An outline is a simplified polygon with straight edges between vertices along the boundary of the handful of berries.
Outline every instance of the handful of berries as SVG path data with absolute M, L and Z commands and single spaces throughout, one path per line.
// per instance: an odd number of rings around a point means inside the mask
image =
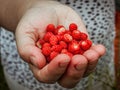
M 53 24 L 49 24 L 46 28 L 46 33 L 43 38 L 38 40 L 36 44 L 42 51 L 43 54 L 46 58 L 48 62 L 49 62 L 60 53 L 69 55 L 71 57 L 76 54 L 82 54 L 91 47 L 92 43 L 88 38 L 87 34 L 84 33 L 78 30 L 78 26 L 74 23 L 71 23 L 69 26 L 69 30 L 65 30 L 67 29 L 62 25 L 58 25 L 56 28 Z

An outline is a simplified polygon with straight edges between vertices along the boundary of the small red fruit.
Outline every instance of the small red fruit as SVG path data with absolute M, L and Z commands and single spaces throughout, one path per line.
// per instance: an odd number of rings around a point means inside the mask
M 51 60 L 59 54 L 59 53 L 54 51 L 52 52 L 51 52 L 50 56 L 50 60 Z
M 64 54 L 68 52 L 68 50 L 66 49 L 62 49 L 61 52 L 62 53 Z
M 52 51 L 61 52 L 62 48 L 62 46 L 60 45 L 55 45 L 54 46 L 53 45 L 51 49 Z
M 79 53 L 80 49 L 79 43 L 76 41 L 71 41 L 73 42 L 69 43 L 68 50 L 70 52 L 74 54 L 75 54 Z
M 43 39 L 44 41 L 49 42 L 50 37 L 54 35 L 53 34 L 52 32 L 48 32 L 44 35 Z
M 66 31 L 65 27 L 62 26 L 57 29 L 57 34 L 59 35 L 63 35 Z
M 80 48 L 80 50 L 78 54 L 82 54 L 81 55 L 86 51 Z
M 72 33 L 72 37 L 77 40 L 80 40 L 81 34 L 82 33 L 78 30 L 73 30 Z
M 90 40 L 86 40 L 89 45 L 92 46 L 92 41 Z
M 55 31 L 55 27 L 54 24 L 48 24 L 46 30 L 48 32 L 54 32 Z
M 64 34 L 63 36 L 63 40 L 66 42 L 71 42 L 73 39 L 71 35 L 69 34 Z
M 64 41 L 60 41 L 59 44 L 63 47 L 61 48 L 65 48 L 63 49 L 67 48 L 67 43 Z
M 49 40 L 50 44 L 52 45 L 56 45 L 58 42 L 58 38 L 54 35 L 52 35 Z
M 70 31 L 77 30 L 78 27 L 77 26 L 75 23 L 71 23 L 69 26 L 69 29 Z
M 55 57 L 59 54 L 66 54 L 72 58 L 73 55 L 77 54 L 81 54 L 81 55 L 92 46 L 92 41 L 88 40 L 88 38 L 87 34 L 79 31 L 77 25 L 75 23 L 71 23 L 69 26 L 69 30 L 65 30 L 67 29 L 62 25 L 58 25 L 56 29 L 55 26 L 53 24 L 49 24 L 46 28 L 46 33 L 43 38 L 44 39 L 40 39 L 36 42 L 36 46 L 40 48 L 42 51 L 43 55 L 45 55 L 47 61 L 49 62 Z
M 42 52 L 45 56 L 49 56 L 51 52 L 51 48 L 49 47 L 44 47 L 42 48 Z
M 80 36 L 80 40 L 87 40 L 88 37 L 86 33 L 81 32 Z
M 87 50 L 91 47 L 91 43 L 92 44 L 90 40 L 83 40 L 85 41 L 80 41 L 80 44 L 79 42 L 81 49 L 82 49 L 86 51 Z
M 42 39 L 39 39 L 40 46 L 41 45 L 42 45 L 46 42 Z
M 42 48 L 47 47 L 51 47 L 51 44 L 46 42 L 46 44 L 45 42 L 42 46 Z
M 56 35 L 56 36 L 58 39 L 58 41 L 61 41 L 63 37 L 62 35 Z

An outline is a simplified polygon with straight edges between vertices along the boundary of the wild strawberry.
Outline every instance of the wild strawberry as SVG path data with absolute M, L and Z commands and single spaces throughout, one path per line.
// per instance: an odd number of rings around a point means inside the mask
M 49 47 L 44 47 L 42 48 L 42 52 L 45 56 L 49 56 L 51 52 L 51 48 Z
M 54 51 L 52 52 L 51 52 L 50 56 L 50 60 L 51 60 L 59 54 L 59 53 Z
M 66 49 L 62 49 L 61 52 L 62 53 L 64 54 L 68 52 L 68 50 Z
M 80 40 L 86 40 L 88 37 L 86 33 L 81 32 L 80 36 Z
M 65 27 L 62 25 L 58 25 L 56 29 L 54 31 L 54 35 L 58 35 L 58 31 L 59 29 Z
M 63 49 L 67 48 L 67 43 L 64 41 L 60 41 L 59 44 L 63 47 L 61 48 L 65 48 Z
M 47 47 L 51 47 L 50 43 L 47 43 L 47 42 L 43 44 L 42 47 L 42 48 Z
M 87 42 L 90 46 L 91 48 L 92 44 L 92 41 L 90 40 L 86 40 Z
M 71 41 L 73 42 L 69 43 L 68 47 L 68 51 L 74 54 L 75 54 L 79 53 L 80 47 L 78 42 L 76 41 Z
M 55 27 L 54 24 L 51 24 L 47 25 L 46 31 L 49 32 L 54 32 L 55 31 Z
M 65 34 L 67 34 L 71 35 L 71 31 L 67 30 L 66 30 Z
M 58 42 L 58 38 L 54 35 L 52 35 L 49 40 L 50 44 L 52 45 L 56 45 Z
M 44 35 L 43 39 L 44 41 L 49 42 L 50 37 L 54 34 L 52 32 L 48 32 Z
M 62 26 L 57 29 L 57 34 L 60 35 L 64 34 L 66 31 L 65 27 Z
M 82 54 L 86 51 L 80 48 L 79 53 L 77 53 L 82 55 Z
M 80 44 L 79 42 L 81 49 L 82 49 L 86 51 L 87 50 L 91 47 L 91 43 L 92 44 L 90 40 L 83 40 L 85 41 L 80 41 Z
M 77 26 L 75 23 L 71 23 L 69 26 L 69 29 L 70 31 L 77 30 L 78 27 Z
M 40 39 L 37 41 L 41 44 L 39 45 L 42 45 L 46 42 L 42 39 Z
M 60 45 L 55 45 L 54 46 L 53 45 L 51 49 L 52 51 L 61 52 L 62 48 L 62 46 Z
M 72 37 L 77 40 L 80 40 L 81 34 L 82 33 L 78 30 L 73 30 L 72 33 Z
M 78 28 L 76 24 L 75 23 L 71 23 L 69 26 L 69 30 L 66 30 L 64 26 L 62 25 L 58 25 L 56 29 L 55 26 L 53 24 L 49 24 L 46 28 L 46 33 L 43 38 L 44 39 L 39 39 L 36 44 L 36 47 L 37 45 L 40 49 L 41 48 L 43 55 L 45 55 L 46 58 L 49 63 L 54 57 L 56 57 L 58 54 L 63 53 L 61 54 L 66 54 L 72 58 L 73 55 L 77 54 L 81 54 L 81 55 L 92 46 L 92 41 L 88 40 L 87 38 L 88 38 L 87 34 L 82 32 L 78 31 Z
M 71 42 L 73 39 L 71 35 L 69 34 L 64 34 L 63 36 L 63 40 L 66 42 Z
M 58 41 L 61 41 L 63 37 L 62 35 L 56 35 L 56 36 L 58 39 Z

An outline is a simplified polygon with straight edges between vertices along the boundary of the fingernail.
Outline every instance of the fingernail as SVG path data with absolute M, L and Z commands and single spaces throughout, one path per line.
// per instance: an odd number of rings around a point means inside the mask
M 70 60 L 66 60 L 63 62 L 61 62 L 59 66 L 62 67 L 66 67 L 69 63 Z
M 85 65 L 80 63 L 80 64 L 75 65 L 75 68 L 80 71 L 81 70 L 85 69 Z

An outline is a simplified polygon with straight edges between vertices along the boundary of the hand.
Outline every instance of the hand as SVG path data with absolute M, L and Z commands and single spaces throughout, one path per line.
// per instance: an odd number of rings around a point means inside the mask
M 53 1 L 45 1 L 39 2 L 38 0 L 38 2 L 34 4 L 31 8 L 28 9 L 20 21 L 16 30 L 16 39 L 18 50 L 20 54 L 20 55 L 23 59 L 24 60 L 29 63 L 31 69 L 36 79 L 40 81 L 41 82 L 49 83 L 53 83 L 57 82 L 62 86 L 68 88 L 72 88 L 79 82 L 81 78 L 91 73 L 95 68 L 99 58 L 100 58 L 100 56 L 104 55 L 105 51 L 105 47 L 101 45 L 94 45 L 82 55 L 75 55 L 71 58 L 68 56 L 64 54 L 61 54 L 55 57 L 51 62 L 47 64 L 44 56 L 41 52 L 41 51 L 35 44 L 38 39 L 43 37 L 45 33 L 45 29 L 48 24 L 52 23 L 56 25 L 64 25 L 67 29 L 70 23 L 75 23 L 79 26 L 79 30 L 80 30 L 83 32 L 87 33 L 86 29 L 82 21 L 78 15 L 70 8 L 57 2 Z

